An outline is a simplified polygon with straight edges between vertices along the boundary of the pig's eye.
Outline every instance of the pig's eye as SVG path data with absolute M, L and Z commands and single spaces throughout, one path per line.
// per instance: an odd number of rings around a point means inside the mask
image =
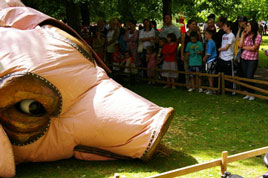
M 22 101 L 17 104 L 17 109 L 22 112 L 26 114 L 33 115 L 43 115 L 46 111 L 44 107 L 43 108 L 42 104 L 37 101 L 29 99 L 27 99 Z

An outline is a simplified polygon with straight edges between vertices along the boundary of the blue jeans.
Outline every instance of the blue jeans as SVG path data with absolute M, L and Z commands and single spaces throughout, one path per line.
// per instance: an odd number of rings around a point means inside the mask
M 243 77 L 246 78 L 250 79 L 254 79 L 254 75 L 257 69 L 258 65 L 258 60 L 246 60 L 242 59 L 241 64 L 242 62 L 242 67 Z M 247 91 L 251 93 L 254 93 L 254 90 L 249 88 L 246 88 Z M 250 82 L 244 82 L 250 85 L 254 86 L 254 84 Z

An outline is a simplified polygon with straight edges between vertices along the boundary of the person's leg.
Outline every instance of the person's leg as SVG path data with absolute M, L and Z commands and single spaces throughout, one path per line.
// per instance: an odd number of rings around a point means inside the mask
M 245 76 L 247 76 L 247 72 L 248 62 L 247 60 L 241 59 L 241 64 L 243 76 L 244 78 L 248 78 Z M 249 95 L 247 95 L 242 98 L 244 99 L 248 99 L 249 97 Z M 248 88 L 244 87 L 243 87 L 245 91 L 248 91 L 249 93 Z M 243 83 L 247 83 L 249 82 L 245 82 Z
M 225 61 L 225 69 L 224 73 L 227 75 L 232 76 L 232 61 Z M 225 84 L 226 88 L 233 89 L 233 84 L 231 82 L 227 81 L 226 82 L 226 86 Z
M 141 54 L 141 67 L 147 68 L 145 67 L 147 67 L 146 56 L 146 51 L 145 48 Z M 141 70 L 142 72 L 142 77 L 147 77 L 147 71 L 145 70 Z
M 191 76 L 190 78 L 191 84 L 190 82 L 191 86 L 190 84 L 191 88 L 195 88 L 195 82 L 194 77 Z
M 254 79 L 254 75 L 257 69 L 258 64 L 258 60 L 249 60 L 251 61 L 247 61 L 247 71 L 245 75 L 245 77 L 250 79 Z M 254 93 L 254 90 L 249 88 L 248 89 L 247 91 L 251 93 Z M 254 83 L 249 82 L 247 83 L 251 85 L 254 86 Z
M 172 89 L 173 89 L 177 88 L 175 86 L 175 78 L 171 78 L 170 80 L 171 80 Z
M 170 87 L 170 77 L 167 77 L 167 84 L 163 87 L 166 88 Z
M 213 77 L 208 77 L 209 85 L 211 87 L 213 87 Z
M 189 72 L 189 56 L 186 54 L 184 54 L 184 59 L 183 64 L 184 62 L 184 68 L 185 72 Z M 188 84 L 190 83 L 190 79 L 189 75 L 186 74 L 185 77 L 185 83 Z
M 203 84 L 202 83 L 202 79 L 203 78 L 199 77 L 199 87 Z M 203 88 L 199 88 L 199 93 L 200 92 L 204 91 L 201 89 Z

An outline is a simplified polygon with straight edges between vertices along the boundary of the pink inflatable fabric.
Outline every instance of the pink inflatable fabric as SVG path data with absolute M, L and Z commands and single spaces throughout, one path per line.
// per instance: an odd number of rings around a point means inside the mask
M 11 177 L 15 175 L 15 164 L 26 162 L 52 161 L 74 157 L 85 160 L 100 160 L 136 158 L 147 160 L 151 158 L 156 146 L 167 129 L 174 109 L 160 107 L 125 88 L 108 77 L 103 69 L 97 65 L 92 55 L 92 51 L 72 29 L 58 21 L 42 13 L 30 8 L 23 7 L 11 7 L 3 8 L 0 12 L 0 33 L 1 37 L 0 54 L 0 113 L 0 163 L 0 177 Z M 23 140 L 14 140 L 12 129 L 6 122 L 11 121 L 15 117 L 7 118 L 18 112 L 19 120 L 28 119 L 32 115 L 21 112 L 17 104 L 23 101 L 29 101 L 29 99 L 39 102 L 49 111 L 43 111 L 49 119 L 42 134 Z M 46 85 L 58 96 L 59 100 L 53 107 L 41 98 L 45 98 L 48 93 L 43 92 Z M 22 83 L 18 88 L 13 87 L 8 90 L 7 86 L 13 86 L 12 81 L 16 87 L 16 82 Z M 23 86 L 24 77 L 33 78 L 32 84 L 27 80 Z M 38 89 L 35 80 L 40 80 L 43 85 Z M 10 114 L 5 114 L 8 109 L 14 108 Z M 7 95 L 12 95 L 12 100 L 7 100 Z M 49 110 L 57 110 L 54 114 Z M 13 133 L 22 135 L 25 133 Z M 38 120 L 38 116 L 33 117 Z

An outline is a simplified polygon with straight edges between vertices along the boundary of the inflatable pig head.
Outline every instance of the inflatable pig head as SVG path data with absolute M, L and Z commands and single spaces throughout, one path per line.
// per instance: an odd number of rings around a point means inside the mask
M 10 1 L 0 1 L 0 34 L 1 38 L 0 53 L 0 177 L 11 177 L 15 175 L 15 164 L 27 162 L 51 161 L 73 157 L 84 160 L 95 160 L 128 159 L 138 158 L 146 161 L 150 159 L 157 145 L 167 129 L 171 120 L 173 109 L 160 107 L 130 91 L 108 77 L 103 69 L 108 69 L 78 34 L 66 25 L 36 10 L 26 7 L 19 1 L 13 1 L 15 7 L 9 5 Z

